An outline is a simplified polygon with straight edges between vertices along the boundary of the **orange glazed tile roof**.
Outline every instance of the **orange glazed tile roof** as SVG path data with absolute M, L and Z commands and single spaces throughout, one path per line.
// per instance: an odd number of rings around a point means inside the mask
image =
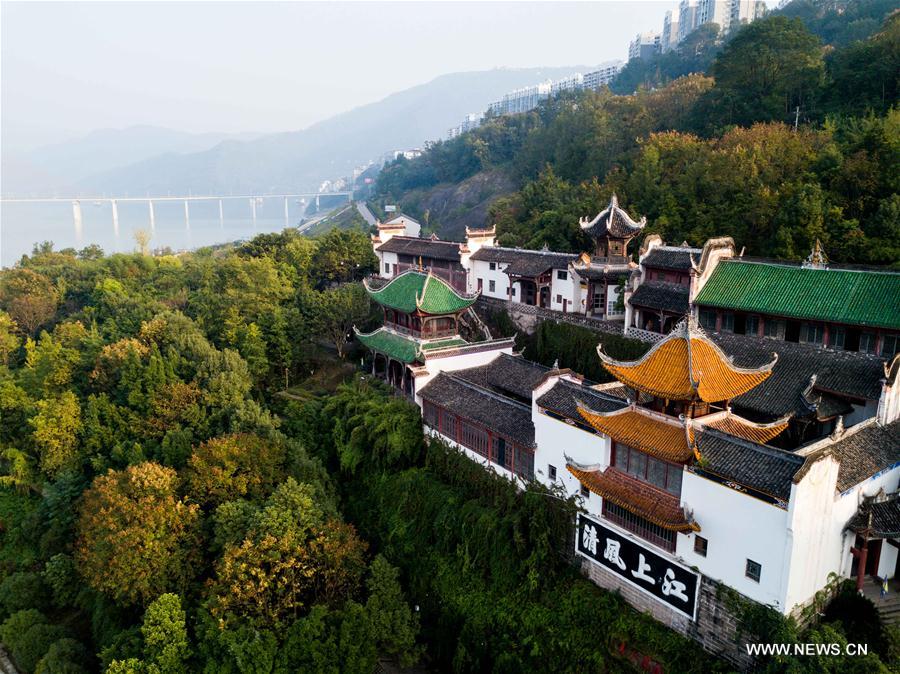
M 694 456 L 693 430 L 689 424 L 667 422 L 641 408 L 632 407 L 605 413 L 596 412 L 579 403 L 578 411 L 592 427 L 616 441 L 645 452 L 656 458 L 678 463 L 685 463 Z
M 755 423 L 733 414 L 729 414 L 721 419 L 704 424 L 704 426 L 718 430 L 727 434 L 760 444 L 765 444 L 776 437 L 788 427 L 788 416 L 774 422 L 766 424 Z
M 686 319 L 639 360 L 630 362 L 617 361 L 604 354 L 598 345 L 598 353 L 606 369 L 618 380 L 631 388 L 668 400 L 692 400 L 698 398 L 706 402 L 718 402 L 731 399 L 752 389 L 769 377 L 777 358 L 777 353 L 771 363 L 760 368 L 741 368 L 733 365 L 730 358 L 702 332 L 692 319 Z
M 602 472 L 585 470 L 567 463 L 567 469 L 586 487 L 603 498 L 667 530 L 683 532 L 700 531 L 699 524 L 688 519 L 681 508 L 677 497 L 661 491 L 611 467 Z

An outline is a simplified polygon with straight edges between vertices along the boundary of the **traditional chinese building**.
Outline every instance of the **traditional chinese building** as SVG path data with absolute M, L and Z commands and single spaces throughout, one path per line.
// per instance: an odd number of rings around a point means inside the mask
M 693 299 L 696 315 L 701 324 L 710 331 L 752 335 L 783 341 L 809 344 L 831 349 L 863 352 L 890 358 L 900 350 L 900 273 L 884 269 L 830 266 L 818 243 L 805 263 L 796 263 L 735 257 L 721 261 Z
M 373 280 L 364 282 L 370 298 L 383 307 L 384 325 L 371 333 L 361 333 L 354 328 L 356 338 L 372 352 L 372 373 L 380 376 L 408 396 L 415 397 L 417 380 L 421 386 L 440 370 L 450 370 L 474 366 L 503 352 L 511 353 L 513 339 L 493 340 L 471 343 L 460 336 L 460 317 L 470 310 L 478 295 L 463 294 L 431 271 L 426 272 L 417 268 L 405 271 L 379 287 L 375 287 Z
M 404 228 L 404 220 L 397 219 L 378 225 L 377 234 L 373 236 L 373 246 L 379 261 L 379 277 L 389 279 L 411 268 L 422 268 L 442 277 L 460 291 L 479 292 L 486 297 L 557 311 L 621 320 L 626 313 L 619 292 L 635 268 L 627 250 L 630 241 L 641 232 L 647 219 L 633 220 L 613 196 L 608 206 L 591 219 L 582 218 L 580 228 L 593 242 L 593 252 L 579 254 L 495 246 L 495 229 L 466 229 L 466 242 L 442 241 L 436 237 L 419 238 L 416 229 Z

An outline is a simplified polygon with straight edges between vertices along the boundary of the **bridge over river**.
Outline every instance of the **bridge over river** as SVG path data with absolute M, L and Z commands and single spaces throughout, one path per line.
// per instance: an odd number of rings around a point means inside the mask
M 155 231 L 155 217 L 154 204 L 162 202 L 182 202 L 184 206 L 184 222 L 186 228 L 190 229 L 190 203 L 195 202 L 218 202 L 219 217 L 220 223 L 224 222 L 224 201 L 247 201 L 253 225 L 256 226 L 257 208 L 267 200 L 283 200 L 285 225 L 290 227 L 289 214 L 289 201 L 294 200 L 305 202 L 314 200 L 318 211 L 321 197 L 343 197 L 351 202 L 352 192 L 320 192 L 268 194 L 222 195 L 154 196 L 134 197 L 127 196 L 119 197 L 99 196 L 16 198 L 0 198 L 0 205 L 18 203 L 45 204 L 71 202 L 76 236 L 81 237 L 83 226 L 82 203 L 91 203 L 98 205 L 108 204 L 111 206 L 113 230 L 117 238 L 119 234 L 119 220 L 118 207 L 120 203 L 138 202 L 148 204 L 148 222 L 151 233 Z

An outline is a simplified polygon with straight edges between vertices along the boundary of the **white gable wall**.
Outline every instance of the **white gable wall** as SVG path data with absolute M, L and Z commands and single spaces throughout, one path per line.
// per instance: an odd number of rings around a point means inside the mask
M 782 590 L 788 547 L 787 532 L 788 512 L 778 507 L 729 488 L 685 470 L 683 477 L 681 500 L 684 505 L 693 510 L 694 517 L 702 530 L 697 534 L 677 536 L 676 554 L 687 566 L 696 566 L 703 574 L 728 585 L 748 597 L 784 612 Z M 759 583 L 745 576 L 747 558 L 762 565 Z M 693 548 L 695 535 L 702 536 L 708 540 L 707 556 L 703 557 L 694 552 Z
M 508 300 L 509 277 L 503 271 L 509 264 L 500 262 L 495 263 L 495 269 L 491 271 L 489 262 L 478 260 L 469 260 L 472 268 L 469 274 L 470 285 L 469 292 L 476 292 L 478 288 L 478 280 L 482 279 L 482 295 L 502 300 Z M 494 290 L 490 291 L 490 281 L 494 281 Z M 516 301 L 517 295 L 512 298 Z
M 569 313 L 576 313 L 584 311 L 581 305 L 581 293 L 580 280 L 574 272 L 570 269 L 552 269 L 551 295 L 550 298 L 551 301 L 550 308 L 559 311 L 563 311 L 565 305 L 565 311 Z M 559 272 L 564 272 L 566 276 L 566 280 L 559 279 Z

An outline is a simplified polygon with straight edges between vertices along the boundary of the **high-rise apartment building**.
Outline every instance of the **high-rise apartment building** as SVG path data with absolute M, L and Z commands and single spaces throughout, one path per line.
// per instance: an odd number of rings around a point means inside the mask
M 679 14 L 677 37 L 677 43 L 679 43 L 697 27 L 697 8 L 698 10 L 697 0 L 681 0 L 678 10 Z
M 730 27 L 732 12 L 732 0 L 700 0 L 697 10 L 697 24 L 698 26 L 710 23 L 714 23 L 718 25 L 721 33 L 727 33 Z
M 659 33 L 652 31 L 639 33 L 629 45 L 629 61 L 638 58 L 649 59 L 659 51 L 661 37 Z
M 677 15 L 673 15 L 673 11 L 667 11 L 664 20 L 660 43 L 660 50 L 663 54 L 673 48 L 678 43 L 678 30 L 679 24 Z

